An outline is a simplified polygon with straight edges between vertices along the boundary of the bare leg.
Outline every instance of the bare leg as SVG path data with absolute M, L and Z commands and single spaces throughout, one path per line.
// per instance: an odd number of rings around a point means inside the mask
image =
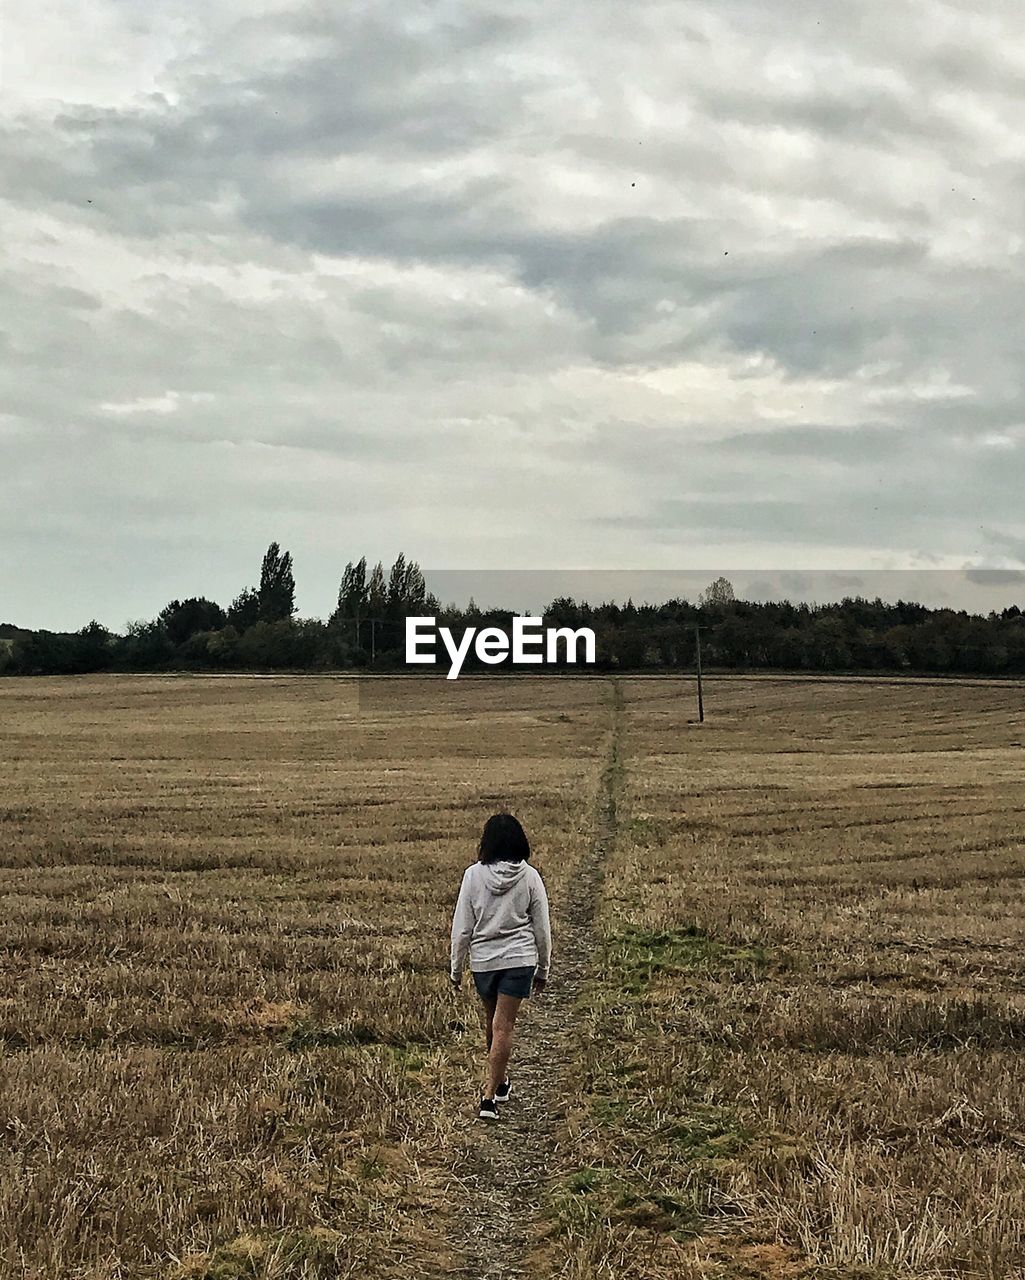
M 497 996 L 483 1001 L 486 1023 L 486 1052 L 490 1053 L 493 1037 L 493 1022 L 495 1014 L 497 1001 Z
M 515 1020 L 522 1002 L 520 998 L 500 994 L 497 998 L 497 1003 L 492 1022 L 492 1037 L 489 1055 L 489 1078 L 485 1097 L 493 1099 L 498 1088 L 505 1081 L 512 1048 Z

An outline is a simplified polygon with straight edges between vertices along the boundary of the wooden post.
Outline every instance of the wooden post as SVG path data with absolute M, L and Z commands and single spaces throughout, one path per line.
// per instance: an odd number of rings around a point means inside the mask
M 698 702 L 698 714 L 699 724 L 704 722 L 702 675 L 701 652 L 700 626 L 695 625 L 696 652 L 697 692 Z

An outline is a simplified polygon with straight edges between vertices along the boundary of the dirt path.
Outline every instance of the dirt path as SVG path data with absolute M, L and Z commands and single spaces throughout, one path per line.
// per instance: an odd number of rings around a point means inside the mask
M 459 1178 L 463 1191 L 455 1246 L 463 1261 L 451 1274 L 470 1280 L 527 1280 L 525 1260 L 537 1238 L 544 1187 L 562 1113 L 561 1082 L 572 1039 L 571 1014 L 589 972 L 595 911 L 604 878 L 605 861 L 616 835 L 623 705 L 622 690 L 617 682 L 609 682 L 609 726 L 606 759 L 596 804 L 593 838 L 580 859 L 557 917 L 557 954 L 554 958 L 556 981 L 541 1000 L 532 1001 L 529 1019 L 514 1054 L 514 1101 L 504 1108 L 499 1125 L 475 1122 L 469 1159 Z

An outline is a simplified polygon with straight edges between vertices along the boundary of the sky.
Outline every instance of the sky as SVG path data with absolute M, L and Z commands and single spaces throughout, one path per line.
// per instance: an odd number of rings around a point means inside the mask
M 835 0 L 649 2 L 488 0 L 331 5 L 240 0 L 45 0 L 4 9 L 0 55 L 0 621 L 58 629 L 152 617 L 168 599 L 201 593 L 225 603 L 254 580 L 271 539 L 293 552 L 301 612 L 329 614 L 345 561 L 410 556 L 432 570 L 733 571 L 763 589 L 789 580 L 791 598 L 877 573 L 912 572 L 954 601 L 974 602 L 983 581 L 994 603 L 1025 602 L 1025 406 L 1022 207 L 1025 194 L 1025 12 L 1013 1 Z

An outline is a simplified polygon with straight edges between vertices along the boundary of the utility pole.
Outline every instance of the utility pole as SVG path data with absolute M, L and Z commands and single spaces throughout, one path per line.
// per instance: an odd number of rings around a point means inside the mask
M 701 653 L 701 646 L 700 627 L 695 624 L 696 654 L 697 689 L 698 705 L 698 715 L 699 723 L 703 723 L 704 719 L 703 700 Z

